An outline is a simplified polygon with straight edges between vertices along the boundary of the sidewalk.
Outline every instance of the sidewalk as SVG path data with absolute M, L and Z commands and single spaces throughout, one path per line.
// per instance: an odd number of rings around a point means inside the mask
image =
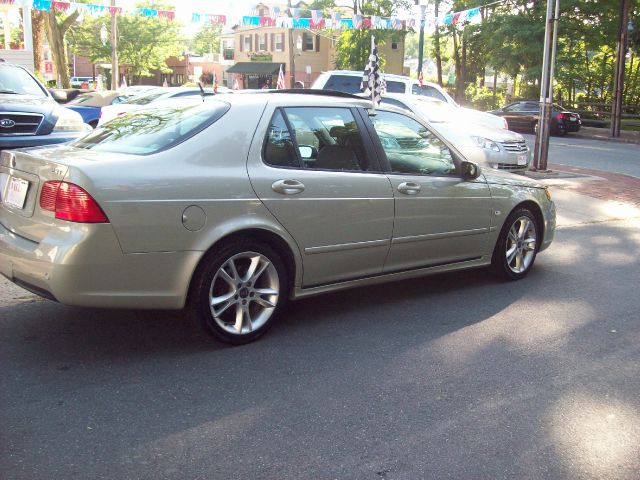
M 621 130 L 619 138 L 613 138 L 609 136 L 609 128 L 599 128 L 582 126 L 580 131 L 570 134 L 571 137 L 589 139 L 601 140 L 624 143 L 640 144 L 640 131 Z
M 527 171 L 524 175 L 549 185 L 552 195 L 557 207 L 558 221 L 558 226 L 562 227 L 613 220 L 623 220 L 640 219 L 640 179 L 627 175 L 563 165 L 549 164 L 549 172 L 535 172 Z

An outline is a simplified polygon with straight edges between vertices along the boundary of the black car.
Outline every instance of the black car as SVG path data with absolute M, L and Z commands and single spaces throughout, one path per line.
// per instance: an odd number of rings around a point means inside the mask
M 79 114 L 57 104 L 51 95 L 37 79 L 27 70 L 21 66 L 7 63 L 0 61 L 0 150 L 60 143 L 75 139 L 91 130 L 89 126 L 85 124 Z
M 508 129 L 513 130 L 536 131 L 539 118 L 540 102 L 528 100 L 514 102 L 500 109 L 490 111 L 489 113 L 500 116 L 505 118 L 508 124 Z M 551 115 L 551 134 L 554 134 L 563 136 L 570 132 L 576 132 L 580 130 L 581 126 L 580 115 L 569 111 L 557 104 L 553 104 Z

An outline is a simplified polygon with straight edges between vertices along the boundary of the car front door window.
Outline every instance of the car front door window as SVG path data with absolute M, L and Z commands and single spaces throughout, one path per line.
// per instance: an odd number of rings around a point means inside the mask
M 456 166 L 450 150 L 443 141 L 427 128 L 413 119 L 397 113 L 379 111 L 373 119 L 373 124 L 389 162 L 392 173 L 399 173 L 442 176 L 456 174 Z

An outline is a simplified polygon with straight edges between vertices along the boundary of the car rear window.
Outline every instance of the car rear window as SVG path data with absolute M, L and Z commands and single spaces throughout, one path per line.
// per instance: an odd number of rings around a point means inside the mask
M 361 87 L 362 77 L 350 75 L 331 75 L 329 79 L 323 88 L 323 90 L 331 90 L 354 94 L 361 92 Z M 405 93 L 405 87 L 404 83 L 396 81 L 391 81 L 387 80 L 386 83 L 388 93 Z
M 230 105 L 220 101 L 210 101 L 194 105 L 175 107 L 164 107 L 144 110 L 118 117 L 97 128 L 92 132 L 72 143 L 74 147 L 99 151 L 140 155 L 146 155 L 165 150 L 185 141 L 215 122 L 229 110 Z

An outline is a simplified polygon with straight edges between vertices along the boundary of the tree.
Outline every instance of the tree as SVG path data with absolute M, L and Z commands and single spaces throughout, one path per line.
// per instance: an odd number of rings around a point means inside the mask
M 52 11 L 46 12 L 47 16 L 47 33 L 53 61 L 56 67 L 62 88 L 70 88 L 69 66 L 67 60 L 67 53 L 65 40 L 65 36 L 67 32 L 74 24 L 79 16 L 79 12 L 77 9 L 67 16 L 64 12 Z
M 136 15 L 118 15 L 117 24 L 118 39 L 117 50 L 120 64 L 127 66 L 136 84 L 142 76 L 152 76 L 155 70 L 166 72 L 170 71 L 165 61 L 169 56 L 179 56 L 186 50 L 186 40 L 180 37 L 180 23 L 159 17 L 147 17 Z M 110 34 L 110 15 L 86 18 L 82 24 L 74 27 L 71 42 L 72 46 L 77 53 L 88 56 L 92 62 L 106 62 L 110 60 L 111 50 L 109 43 L 103 44 L 100 37 L 100 32 L 104 27 Z M 155 3 L 151 4 L 141 3 L 136 7 L 172 10 L 172 5 Z
M 190 43 L 190 51 L 202 55 L 209 53 L 217 53 L 219 50 L 219 46 L 221 29 L 220 25 L 205 24 L 196 34 Z
M 336 69 L 364 70 L 367 63 L 371 48 L 371 32 L 367 30 L 343 30 L 339 38 L 336 47 Z M 407 0 L 353 0 L 353 13 L 367 16 L 372 15 L 387 17 L 391 16 L 401 8 L 409 8 L 412 3 Z M 380 30 L 375 32 L 376 43 L 380 46 L 389 41 L 398 41 L 404 38 L 407 32 L 387 30 Z M 382 67 L 384 65 L 384 58 L 380 57 Z
M 34 55 L 34 69 L 37 73 L 42 71 L 43 63 L 43 49 L 46 23 L 45 12 L 34 10 L 31 11 L 32 25 L 32 35 Z

